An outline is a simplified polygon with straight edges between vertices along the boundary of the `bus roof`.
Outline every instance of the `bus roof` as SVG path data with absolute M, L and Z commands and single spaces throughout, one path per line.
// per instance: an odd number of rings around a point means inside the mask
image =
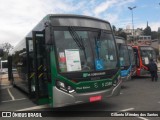
M 32 37 L 32 31 L 43 31 L 45 29 L 46 25 L 46 23 L 52 24 L 50 25 L 53 26 L 77 26 L 75 25 L 82 27 L 92 27 L 93 25 L 93 28 L 99 28 L 104 29 L 111 30 L 111 27 L 109 22 L 104 20 L 93 17 L 82 15 L 66 14 L 50 14 L 46 15 L 32 30 L 24 37 Z M 12 53 L 11 54 L 19 49 L 20 49 L 24 46 L 21 46 L 26 44 L 25 42 L 25 38 L 19 42 L 15 47 Z M 101 23 L 103 24 L 100 24 Z
M 56 17 L 70 17 L 81 18 L 92 19 L 103 22 L 110 23 L 108 21 L 101 19 L 96 18 L 94 17 L 83 15 L 69 14 L 49 14 L 47 15 L 43 18 L 47 17 L 51 17 L 49 18 Z
M 152 47 L 148 45 L 134 45 L 131 47 L 144 47 L 142 46 L 147 47 Z
M 121 43 L 125 44 L 125 39 L 124 38 L 119 36 L 115 36 L 116 42 L 117 43 Z
M 147 45 L 138 45 L 136 46 L 131 46 L 134 48 L 141 49 L 145 48 L 150 49 L 155 49 L 151 46 Z

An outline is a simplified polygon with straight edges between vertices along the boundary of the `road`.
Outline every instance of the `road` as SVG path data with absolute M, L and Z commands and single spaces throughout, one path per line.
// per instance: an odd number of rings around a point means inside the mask
M 127 112 L 132 111 L 160 111 L 160 79 L 156 82 L 152 82 L 150 77 L 144 77 L 140 78 L 134 78 L 130 81 L 123 82 L 123 86 L 120 95 L 115 97 L 103 99 L 105 100 L 101 102 L 89 103 L 78 105 L 71 106 L 58 109 L 59 110 L 69 111 L 117 111 L 117 113 L 121 111 Z M 10 111 L 25 110 L 46 111 L 52 111 L 56 110 L 52 108 L 50 108 L 49 109 L 47 105 L 38 106 L 28 99 L 28 97 L 24 94 L 15 88 L 11 86 L 7 79 L 7 75 L 0 76 L 3 77 L 1 81 L 1 98 L 0 111 Z M 64 120 L 73 119 L 73 120 L 77 119 L 78 120 L 90 120 L 88 119 L 97 120 L 101 119 L 104 120 L 108 119 L 111 120 L 159 120 L 160 118 L 156 117 L 96 117 L 96 112 L 93 112 L 93 117 L 85 117 L 82 115 L 82 117 L 62 117 L 44 118 L 38 118 L 38 120 L 40 119 L 51 120 L 49 119 L 55 120 L 53 119 Z M 81 112 L 79 112 L 79 116 L 81 116 Z M 19 119 L 17 118 L 13 118 L 14 120 Z M 26 118 L 24 119 L 29 119 L 31 120 L 31 118 Z M 63 116 L 63 112 L 62 115 L 60 116 Z M 89 113 L 92 114 L 92 112 Z

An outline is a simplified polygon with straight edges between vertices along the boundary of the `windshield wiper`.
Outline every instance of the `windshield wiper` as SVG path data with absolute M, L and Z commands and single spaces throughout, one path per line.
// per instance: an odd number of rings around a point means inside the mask
M 95 36 L 95 44 L 97 56 L 98 59 L 100 59 L 100 54 L 99 56 L 100 49 L 99 51 L 100 45 L 101 40 L 100 42 L 102 34 L 103 31 L 101 29 L 98 33 L 98 37 L 96 38 Z
M 73 27 L 69 26 L 71 27 L 68 27 L 70 33 L 73 39 L 77 45 L 81 50 L 83 50 L 85 57 L 86 61 L 87 59 L 85 48 L 84 43 L 81 36 L 80 38 L 79 36 L 76 31 L 75 31 Z
M 99 44 L 97 38 L 95 38 L 95 44 L 96 50 L 97 58 L 100 59 L 99 50 Z

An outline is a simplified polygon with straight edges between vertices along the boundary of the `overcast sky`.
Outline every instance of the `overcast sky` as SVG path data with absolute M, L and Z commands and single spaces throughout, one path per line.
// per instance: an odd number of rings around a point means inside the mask
M 133 10 L 135 28 L 145 28 L 148 20 L 150 26 L 152 30 L 157 31 L 160 26 L 160 4 L 159 6 L 160 0 L 0 0 L 0 44 L 6 42 L 8 42 L 14 46 L 21 40 L 25 37 L 25 36 L 42 18 L 48 14 L 76 14 L 87 15 L 96 17 L 109 21 L 111 24 L 116 26 L 116 28 L 126 28 L 126 26 L 131 26 L 131 12 L 128 8 L 129 6 L 131 7 L 136 6 L 138 7 Z

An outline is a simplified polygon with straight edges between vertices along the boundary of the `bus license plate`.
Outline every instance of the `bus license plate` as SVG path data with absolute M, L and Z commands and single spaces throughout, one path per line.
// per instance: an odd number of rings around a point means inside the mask
M 99 101 L 102 99 L 102 96 L 94 96 L 90 97 L 90 102 Z

